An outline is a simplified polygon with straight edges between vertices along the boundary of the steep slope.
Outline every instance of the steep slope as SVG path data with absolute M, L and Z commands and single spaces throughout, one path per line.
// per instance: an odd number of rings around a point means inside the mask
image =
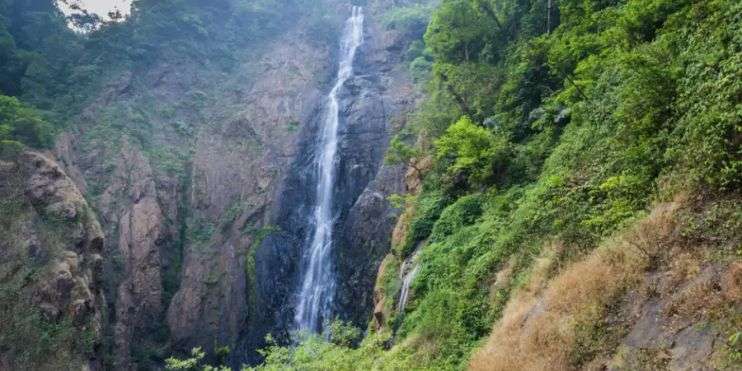
M 396 214 L 386 199 L 388 195 L 401 191 L 400 180 L 394 174 L 399 174 L 400 168 L 385 168 L 380 164 L 395 121 L 415 104 L 413 88 L 400 64 L 403 47 L 409 40 L 394 32 L 382 28 L 379 18 L 385 3 L 380 1 L 368 6 L 366 10 L 367 30 L 355 62 L 356 75 L 340 90 L 341 127 L 339 137 L 337 182 L 334 187 L 338 217 L 335 225 L 337 236 L 334 248 L 338 273 L 337 308 L 333 309 L 340 318 L 361 324 L 368 320 L 371 306 L 370 290 L 381 256 L 388 248 L 387 240 Z M 312 164 L 322 112 L 316 109 L 303 129 L 303 137 L 289 173 L 277 194 L 277 201 L 269 210 L 270 219 L 262 236 L 262 245 L 254 252 L 256 292 L 261 318 L 255 323 L 264 323 L 267 327 L 258 329 L 247 337 L 247 341 L 262 344 L 263 336 L 269 332 L 277 339 L 285 341 L 293 327 L 293 310 L 299 285 L 298 268 L 301 249 L 308 234 L 308 217 L 314 196 L 314 176 Z M 355 259 L 345 257 L 354 253 Z
M 429 71 L 428 95 L 405 129 L 391 141 L 388 161 L 408 163 L 407 196 L 394 198 L 405 206 L 393 234 L 392 249 L 382 262 L 375 287 L 373 320 L 362 340 L 349 328 L 335 328 L 328 338 L 310 337 L 294 348 L 270 347 L 264 368 L 360 369 L 735 369 L 740 355 L 739 305 L 740 181 L 739 68 L 741 61 L 739 3 L 726 1 L 443 0 L 435 10 L 421 46 L 410 48 L 413 71 Z
M 86 39 L 79 63 L 107 69 L 107 79 L 92 79 L 79 113 L 73 115 L 57 139 L 54 154 L 99 215 L 105 236 L 102 280 L 108 304 L 103 324 L 105 367 L 128 369 L 157 367 L 167 355 L 201 346 L 214 358 L 217 349 L 231 348 L 231 363 L 253 362 L 268 330 L 286 342 L 296 285 L 297 240 L 304 236 L 283 214 L 293 213 L 301 219 L 301 204 L 310 201 L 303 193 L 302 176 L 316 138 L 320 110 L 333 70 L 338 31 L 349 3 L 295 1 L 287 12 L 228 1 L 216 6 L 184 2 L 178 5 L 139 2 L 129 22 L 105 25 Z M 379 170 L 393 122 L 415 103 L 415 94 L 400 62 L 410 38 L 381 26 L 380 15 L 392 2 L 370 2 L 367 36 L 356 62 L 359 73 L 341 89 L 341 105 L 346 124 L 340 133 L 339 210 L 338 230 L 345 240 L 337 245 L 343 264 L 340 314 L 359 323 L 367 321 L 371 304 L 370 292 L 379 260 L 389 247 L 386 241 L 395 216 L 385 197 L 400 190 L 397 167 Z M 240 16 L 251 16 L 249 23 L 238 21 Z M 328 7 L 341 9 L 326 17 Z M 350 299 L 365 294 L 361 302 Z M 199 30 L 195 18 L 205 27 Z
M 21 153 L 4 153 L 0 162 L 0 281 L 0 316 L 2 323 L 0 330 L 0 369 L 56 369 L 69 367 L 96 369 L 103 363 L 101 350 L 105 303 L 102 284 L 102 264 L 103 232 L 90 207 L 72 181 L 53 160 L 38 152 L 25 151 Z
M 726 334 L 738 327 L 742 287 L 742 263 L 737 259 L 723 257 L 740 244 L 739 223 L 731 214 L 731 199 L 704 205 L 697 200 L 681 200 L 657 205 L 648 216 L 603 245 L 582 260 L 553 274 L 555 257 L 562 252 L 558 247 L 545 249 L 534 266 L 528 282 L 515 294 L 504 309 L 502 318 L 494 327 L 487 344 L 473 356 L 470 368 L 474 370 L 549 369 L 603 369 L 620 370 L 651 369 L 725 369 L 734 367 L 734 355 L 729 353 Z M 714 234 L 693 226 L 699 224 L 720 223 Z M 512 279 L 502 273 L 501 280 Z

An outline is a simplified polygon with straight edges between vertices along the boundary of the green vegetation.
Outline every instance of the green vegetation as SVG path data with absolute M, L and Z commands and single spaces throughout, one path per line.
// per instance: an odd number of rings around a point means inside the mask
M 166 370 L 175 370 L 194 371 L 198 370 L 209 371 L 227 371 L 231 369 L 223 366 L 217 367 L 202 364 L 206 354 L 201 348 L 194 348 L 191 352 L 191 357 L 184 359 L 170 358 L 166 359 Z
M 152 143 L 154 127 L 171 126 L 174 135 L 185 138 L 194 138 L 193 121 L 202 122 L 209 103 L 223 93 L 208 83 L 208 75 L 234 70 L 238 61 L 255 52 L 267 41 L 280 34 L 299 17 L 308 14 L 316 14 L 314 29 L 319 40 L 334 32 L 327 27 L 333 22 L 321 13 L 322 5 L 315 1 L 297 0 L 224 0 L 208 2 L 193 0 L 160 1 L 140 0 L 134 2 L 131 17 L 103 23 L 95 14 L 77 16 L 67 20 L 57 8 L 55 0 L 0 0 L 0 104 L 4 116 L 7 109 L 19 110 L 19 116 L 11 119 L 0 117 L 0 141 L 12 140 L 37 148 L 49 147 L 60 128 L 78 124 L 79 116 L 103 91 L 116 89 L 121 98 L 86 117 L 83 121 L 94 120 L 93 126 L 107 126 L 116 132 L 111 138 L 127 137 L 151 156 L 153 165 L 166 172 L 183 172 L 183 158 L 189 155 L 187 146 L 161 148 Z M 191 99 L 177 102 L 163 102 L 149 94 L 153 78 L 139 72 L 168 63 L 191 63 L 199 66 L 198 78 L 189 86 Z M 67 27 L 68 20 L 89 33 L 75 33 Z
M 0 95 L 0 142 L 4 146 L 12 144 L 7 142 L 24 143 L 35 148 L 45 148 L 51 146 L 52 142 L 52 129 L 50 125 L 40 117 L 37 112 L 19 102 L 16 98 Z
M 56 133 L 70 132 L 81 152 L 96 158 L 99 165 L 92 176 L 86 173 L 87 195 L 95 205 L 111 183 L 124 149 L 142 153 L 157 178 L 171 184 L 188 184 L 194 144 L 201 130 L 206 130 L 211 122 L 221 122 L 243 108 L 230 106 L 235 91 L 249 84 L 251 77 L 245 65 L 264 54 L 263 48 L 309 14 L 317 14 L 313 28 L 319 41 L 336 32 L 327 26 L 335 21 L 320 12 L 325 6 L 314 0 L 221 0 L 217 1 L 181 0 L 134 0 L 131 17 L 117 22 L 101 22 L 95 15 L 66 19 L 56 6 L 56 0 L 0 0 L 0 159 L 14 160 L 26 147 L 45 149 L 53 147 Z M 178 286 L 183 250 L 190 248 L 203 249 L 216 233 L 231 226 L 239 211 L 232 207 L 220 221 L 207 220 L 196 209 L 188 210 L 183 207 L 189 194 L 185 189 L 178 220 L 168 220 L 179 232 L 179 242 L 163 241 L 163 250 L 178 249 L 165 271 L 163 288 L 165 300 L 170 300 Z M 143 368 L 159 368 L 168 349 L 167 323 L 161 321 L 161 328 L 137 336 L 139 340 L 132 345 L 132 358 Z M 42 358 L 37 352 L 53 354 L 57 350 L 30 346 L 39 336 L 70 343 L 66 338 L 38 330 L 35 334 L 23 332 L 29 342 L 13 340 L 29 350 L 0 344 L 3 362 L 6 354 Z M 123 264 L 120 254 L 111 250 L 104 256 L 110 268 L 103 277 L 109 299 L 115 298 Z M 110 336 L 96 356 L 114 354 L 114 344 Z M 81 34 L 67 28 L 68 21 L 90 32 Z M 231 86 L 226 86 L 224 75 L 236 76 Z M 114 367 L 112 359 L 105 357 L 105 367 Z M 113 333 L 112 326 L 107 326 L 107 333 Z M 5 322 L 7 312 L 0 315 Z M 34 365 L 21 362 L 22 367 Z
M 434 8 L 436 1 L 426 0 L 422 0 L 408 5 L 391 7 L 383 16 L 382 21 L 387 28 L 398 32 L 404 37 L 409 40 L 413 40 L 409 46 L 405 54 L 405 61 L 408 65 L 410 73 L 415 82 L 421 83 L 427 80 L 432 66 L 432 56 L 426 48 L 421 39 L 424 34 Z
M 424 172 L 422 193 L 404 198 L 407 209 L 404 236 L 384 262 L 379 283 L 389 317 L 380 331 L 373 329 L 356 349 L 310 337 L 296 349 L 269 347 L 264 369 L 464 369 L 474 348 L 479 346 L 501 314 L 513 290 L 527 282 L 535 260 L 545 245 L 557 240 L 563 248 L 555 264 L 564 264 L 585 255 L 601 242 L 645 216 L 652 202 L 671 200 L 677 194 L 699 194 L 708 199 L 738 197 L 741 176 L 739 139 L 742 125 L 740 110 L 742 54 L 742 4 L 725 0 L 697 2 L 670 0 L 632 1 L 575 0 L 443 0 L 433 14 L 422 44 L 413 44 L 417 54 L 430 56 L 431 67 L 427 82 L 428 99 L 412 117 L 412 124 L 392 142 L 386 162 L 398 163 L 432 157 L 433 165 Z M 420 272 L 412 285 L 413 295 L 403 316 L 390 314 L 400 286 L 398 272 L 400 262 L 417 249 L 422 249 Z M 587 327 L 577 332 L 577 350 L 570 356 L 575 365 L 585 364 L 606 349 L 604 328 Z M 388 27 L 400 27 L 414 8 L 389 15 Z M 499 271 L 507 271 L 512 279 L 491 287 Z
M 0 343 L 4 366 L 13 369 L 56 369 L 68 367 L 82 367 L 80 355 L 93 355 L 96 336 L 94 326 L 80 326 L 70 313 L 53 313 L 56 308 L 40 307 L 39 300 L 50 300 L 47 292 L 41 290 L 40 283 L 46 282 L 51 285 L 63 252 L 78 241 L 81 226 L 90 222 L 89 215 L 90 210 L 82 210 L 75 220 L 64 219 L 53 213 L 40 212 L 22 196 L 28 176 L 18 168 L 11 168 L 0 171 L 2 182 L 0 189 L 0 249 L 4 253 L 0 265 Z M 3 151 L 10 147 L 0 147 Z M 0 160 L 7 160 L 0 155 Z
M 325 336 L 301 335 L 297 346 L 269 345 L 257 370 L 464 369 L 519 291 L 531 283 L 553 279 L 556 270 L 587 256 L 596 266 L 580 265 L 570 273 L 582 277 L 601 267 L 615 276 L 634 271 L 630 260 L 640 256 L 650 267 L 661 253 L 610 241 L 643 226 L 667 227 L 647 215 L 653 204 L 682 196 L 697 199 L 698 210 L 684 210 L 681 238 L 715 249 L 710 257 L 725 263 L 741 253 L 720 247 L 738 242 L 728 231 L 739 230 L 739 189 L 741 184 L 742 2 L 729 0 L 444 0 L 415 2 L 387 10 L 382 23 L 411 41 L 404 57 L 411 76 L 428 96 L 391 143 L 386 162 L 414 166 L 423 186 L 416 194 L 392 197 L 394 205 L 406 208 L 391 253 L 385 258 L 377 286 L 384 302 L 384 317 L 361 338 L 361 330 L 334 321 Z M 105 23 L 91 16 L 71 19 L 78 26 L 94 32 L 72 33 L 52 0 L 0 0 L 0 160 L 11 160 L 25 148 L 51 148 L 56 133 L 71 126 L 80 129 L 80 145 L 84 151 L 103 158 L 100 179 L 112 174 L 125 141 L 147 156 L 155 172 L 188 184 L 193 144 L 212 123 L 228 121 L 253 70 L 245 66 L 270 40 L 305 18 L 311 39 L 319 43 L 336 43 L 336 22 L 323 11 L 328 4 L 312 0 L 136 0 L 130 20 Z M 19 258 L 0 263 L 0 319 L 11 318 L 0 332 L 0 352 L 11 355 L 9 362 L 32 367 L 52 353 L 64 364 L 73 352 L 91 354 L 94 334 L 79 331 L 68 321 L 50 321 L 27 300 L 26 283 L 42 274 L 41 263 L 21 267 L 13 262 L 36 259 L 14 244 L 25 223 L 43 223 L 42 244 L 51 250 L 64 242 L 66 227 L 50 215 L 32 216 L 14 193 L 0 196 L 0 247 Z M 572 367 L 584 366 L 620 344 L 619 330 L 599 322 L 629 283 L 621 280 L 606 297 L 598 295 L 610 281 L 608 276 L 583 283 L 592 295 L 559 313 L 579 314 L 562 341 L 570 345 L 566 362 Z M 246 206 L 236 201 L 218 221 L 208 220 L 200 209 L 182 210 L 179 249 L 205 247 L 219 233 L 239 228 L 258 245 L 274 227 L 234 226 Z M 739 321 L 729 308 L 716 309 L 708 318 L 721 326 L 731 364 L 741 359 Z M 419 268 L 405 310 L 400 314 L 395 305 L 402 285 L 399 269 L 417 251 Z M 162 330 L 139 343 L 154 346 L 135 353 L 143 368 L 160 362 L 167 342 Z M 206 353 L 196 347 L 188 359 L 167 359 L 167 368 L 175 370 L 221 370 L 205 364 Z M 252 251 L 244 255 L 250 317 L 256 317 L 255 260 Z M 169 95 L 157 90 L 157 83 L 192 78 Z M 165 291 L 169 299 L 177 286 L 179 265 L 167 273 Z M 570 271 L 565 270 L 555 293 L 569 293 Z M 90 196 L 102 195 L 106 179 L 89 182 Z M 292 132 L 302 129 L 298 122 L 288 121 L 280 129 Z M 222 86 L 219 78 L 227 73 L 243 76 Z M 215 270 L 205 280 L 213 285 L 223 278 Z M 174 65 L 180 75 L 167 75 Z M 539 266 L 547 254 L 548 268 Z M 99 105 L 95 99 L 115 101 Z M 556 245 L 558 253 L 544 247 Z M 647 354 L 648 363 L 658 355 Z

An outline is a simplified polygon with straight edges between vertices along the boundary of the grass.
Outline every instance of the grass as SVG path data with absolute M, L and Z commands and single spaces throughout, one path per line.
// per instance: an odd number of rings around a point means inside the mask
M 551 249 L 534 264 L 527 284 L 519 289 L 507 305 L 500 320 L 495 324 L 487 342 L 472 358 L 470 365 L 473 370 L 552 369 L 574 369 L 607 362 L 613 357 L 634 318 L 621 307 L 628 292 L 634 292 L 631 302 L 640 303 L 655 294 L 667 302 L 667 318 L 675 316 L 692 319 L 696 322 L 716 323 L 719 328 L 734 328 L 735 325 L 719 323 L 735 317 L 729 311 L 739 299 L 740 281 L 740 266 L 738 262 L 726 262 L 721 281 L 723 289 L 721 295 L 714 289 L 712 281 L 694 281 L 702 269 L 709 266 L 708 252 L 724 245 L 720 244 L 699 248 L 688 245 L 689 240 L 679 233 L 688 226 L 681 219 L 689 206 L 678 203 L 656 205 L 649 215 L 602 243 L 600 247 L 585 257 L 567 266 L 550 279 L 547 267 L 555 263 Z M 656 293 L 645 289 L 651 272 L 659 272 L 666 280 L 667 292 Z M 651 367 L 663 361 L 654 354 L 644 354 L 640 357 L 641 367 Z M 736 232 L 729 230 L 717 236 L 726 237 L 734 236 Z M 707 241 L 714 241 L 716 237 L 705 232 Z

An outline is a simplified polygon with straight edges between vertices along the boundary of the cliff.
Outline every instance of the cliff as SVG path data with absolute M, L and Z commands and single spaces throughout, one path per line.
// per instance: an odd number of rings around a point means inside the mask
M 231 349 L 230 363 L 254 362 L 268 332 L 286 342 L 297 285 L 298 240 L 304 238 L 304 213 L 313 196 L 308 193 L 309 169 L 323 104 L 336 64 L 334 60 L 344 11 L 318 20 L 314 13 L 280 21 L 291 26 L 243 51 L 226 71 L 218 59 L 175 59 L 165 53 L 144 69 L 116 68 L 69 127 L 58 137 L 53 156 L 60 160 L 60 172 L 78 188 L 81 202 L 90 202 L 91 217 L 99 219 L 105 239 L 100 239 L 99 283 L 97 332 L 96 355 L 106 355 L 103 366 L 118 369 L 157 368 L 165 357 L 202 346 L 213 358 L 219 349 Z M 399 176 L 402 168 L 381 166 L 390 134 L 404 124 L 404 113 L 413 108 L 417 96 L 401 62 L 410 37 L 382 26 L 381 17 L 388 4 L 382 1 L 368 6 L 366 38 L 356 58 L 356 76 L 341 89 L 342 128 L 339 153 L 337 247 L 339 278 L 338 311 L 342 318 L 363 326 L 370 316 L 372 288 L 378 264 L 388 248 L 388 238 L 397 212 L 386 201 L 390 194 L 403 192 Z M 337 6 L 332 1 L 315 7 Z
M 55 369 L 64 368 L 99 369 L 102 364 L 102 331 L 105 321 L 105 303 L 102 282 L 102 271 L 104 235 L 95 215 L 79 190 L 58 164 L 45 155 L 37 152 L 25 151 L 14 154 L 5 154 L 0 162 L 0 237 L 0 283 L 0 316 L 3 320 L 0 335 L 0 369 Z

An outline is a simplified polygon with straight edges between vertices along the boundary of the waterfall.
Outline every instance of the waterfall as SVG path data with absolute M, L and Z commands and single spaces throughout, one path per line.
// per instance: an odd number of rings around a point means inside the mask
M 410 285 L 418 273 L 421 265 L 417 261 L 417 257 L 419 254 L 419 248 L 413 255 L 405 260 L 400 268 L 400 278 L 402 281 L 402 286 L 400 291 L 400 295 L 397 306 L 398 313 L 403 313 L 408 300 Z
M 316 197 L 312 218 L 314 228 L 308 248 L 304 251 L 302 259 L 302 278 L 295 315 L 297 329 L 317 332 L 321 330 L 322 321 L 331 318 L 331 308 L 334 297 L 335 281 L 331 250 L 333 242 L 334 206 L 333 193 L 336 171 L 336 157 L 338 142 L 339 112 L 338 91 L 353 74 L 353 63 L 356 51 L 363 41 L 363 28 L 364 16 L 361 7 L 353 6 L 351 17 L 346 21 L 340 44 L 339 63 L 336 81 L 327 98 L 321 135 L 318 141 L 317 154 L 315 161 L 317 173 Z

